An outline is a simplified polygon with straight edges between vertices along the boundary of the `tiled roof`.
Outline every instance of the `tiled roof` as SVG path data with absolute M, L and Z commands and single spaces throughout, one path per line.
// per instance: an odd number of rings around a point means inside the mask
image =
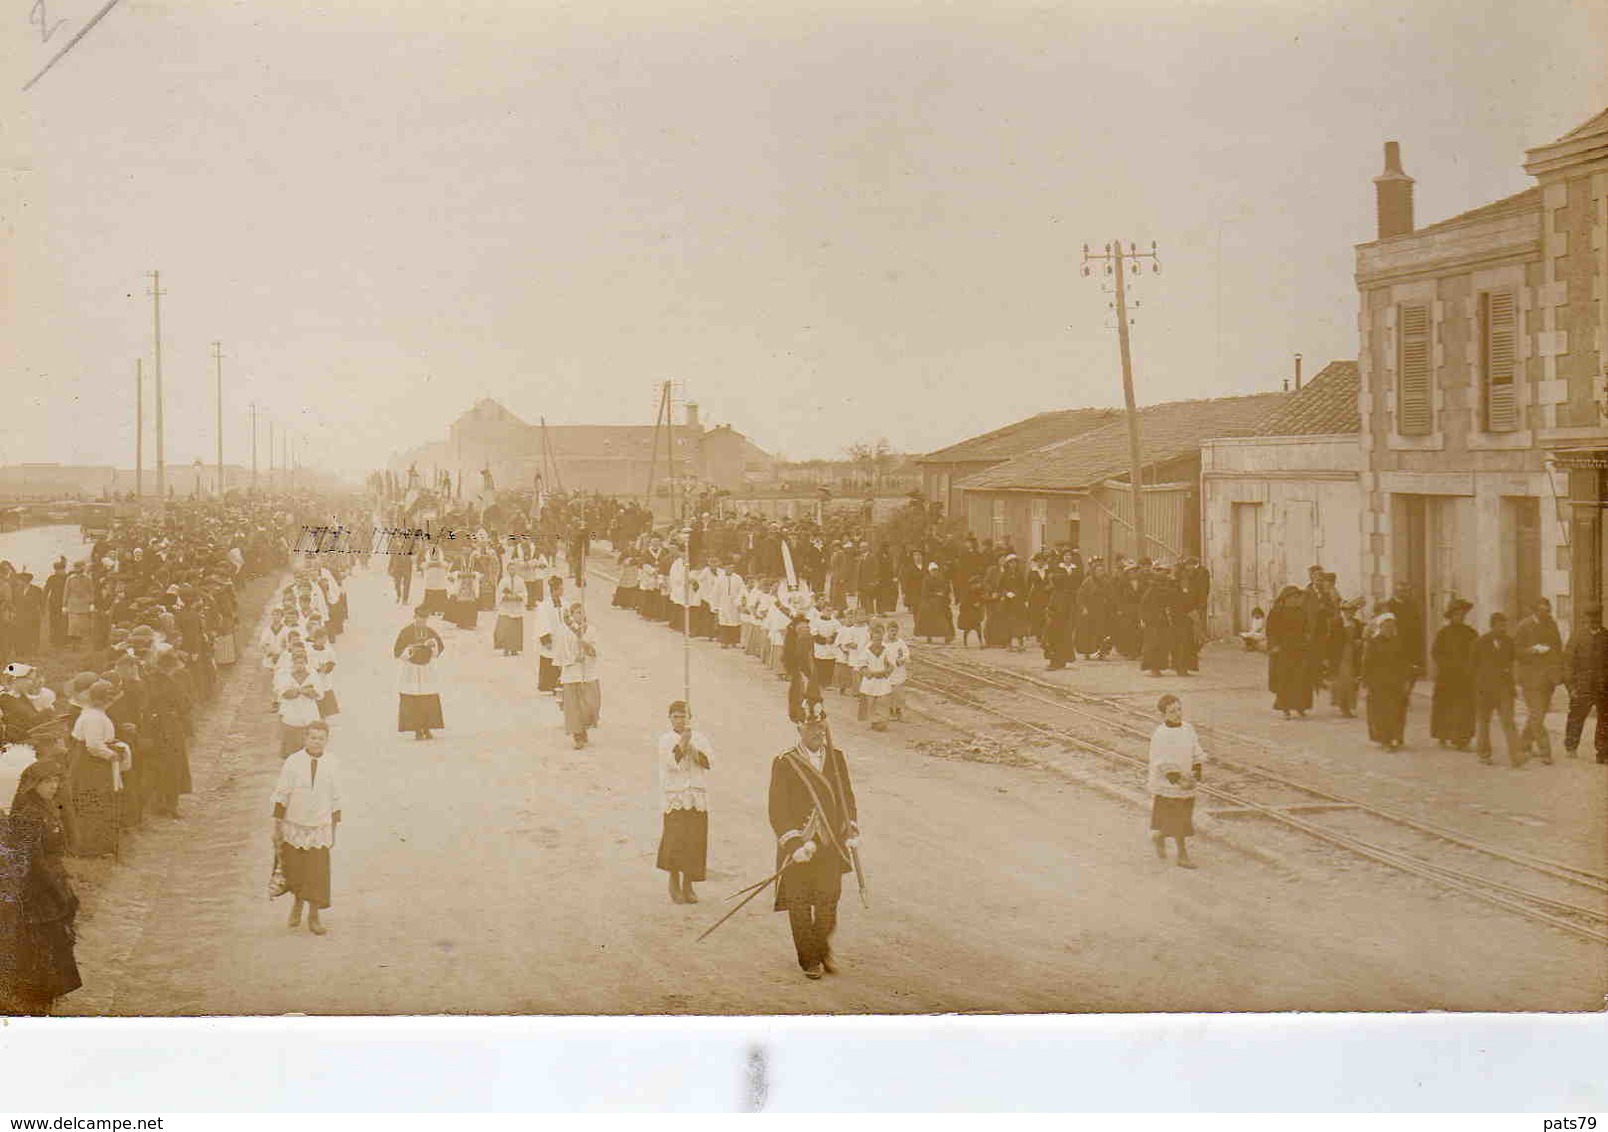
M 1579 138 L 1608 129 L 1608 110 L 1604 110 L 1581 124 L 1564 135 L 1558 141 L 1566 141 Z
M 1117 410 L 1085 408 L 1045 412 L 919 457 L 917 463 L 957 463 L 977 461 L 1005 461 L 1051 444 L 1069 439 L 1109 423 L 1117 414 Z
M 1113 477 L 1125 476 L 1130 471 L 1129 440 L 1126 421 L 1120 417 L 1098 429 L 1029 453 L 961 481 L 964 490 L 1084 489 Z M 1266 393 L 1243 396 L 1165 403 L 1140 409 L 1141 444 L 1147 467 L 1195 452 L 1206 439 L 1251 435 L 1292 396 L 1286 393 Z
M 1539 187 L 1531 187 L 1510 196 L 1456 215 L 1430 225 L 1418 228 L 1396 239 L 1405 239 L 1422 234 L 1437 232 L 1505 215 L 1537 210 L 1540 204 L 1541 191 Z
M 1358 406 L 1360 383 L 1358 365 L 1354 360 L 1333 361 L 1294 393 L 1254 433 L 1261 436 L 1310 436 L 1360 433 L 1360 418 Z

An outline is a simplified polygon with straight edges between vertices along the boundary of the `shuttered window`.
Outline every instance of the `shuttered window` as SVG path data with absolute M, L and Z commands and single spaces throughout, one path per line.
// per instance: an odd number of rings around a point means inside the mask
M 1516 317 L 1514 297 L 1512 291 L 1493 291 L 1480 294 L 1481 360 L 1481 375 L 1484 427 L 1487 432 L 1511 432 L 1519 428 L 1519 419 L 1516 374 Z
M 1426 305 L 1403 305 L 1399 312 L 1399 333 L 1397 417 L 1397 432 L 1404 436 L 1428 436 L 1432 431 L 1432 418 L 1430 308 Z

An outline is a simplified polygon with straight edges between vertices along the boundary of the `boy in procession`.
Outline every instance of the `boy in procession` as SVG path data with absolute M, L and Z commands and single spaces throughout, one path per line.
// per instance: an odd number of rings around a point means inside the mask
M 658 771 L 663 811 L 662 830 L 655 867 L 668 873 L 669 894 L 674 903 L 698 903 L 692 884 L 705 880 L 708 833 L 706 774 L 710 767 L 711 749 L 707 737 L 692 730 L 686 701 L 675 701 L 668 707 L 671 728 L 658 739 Z
M 304 904 L 308 908 L 308 930 L 318 935 L 327 934 L 319 913 L 330 906 L 330 855 L 342 815 L 336 768 L 325 754 L 330 725 L 316 718 L 305 727 L 304 745 L 285 759 L 272 797 L 273 839 L 293 902 L 287 926 L 293 929 L 301 924 Z
M 1164 720 L 1152 735 L 1149 752 L 1148 787 L 1153 799 L 1151 822 L 1152 839 L 1158 858 L 1166 860 L 1165 840 L 1172 837 L 1177 847 L 1176 865 L 1186 869 L 1197 868 L 1187 853 L 1186 838 L 1194 833 L 1192 819 L 1197 786 L 1202 780 L 1206 757 L 1194 727 L 1184 721 L 1182 702 L 1175 694 L 1161 696 L 1157 706 Z

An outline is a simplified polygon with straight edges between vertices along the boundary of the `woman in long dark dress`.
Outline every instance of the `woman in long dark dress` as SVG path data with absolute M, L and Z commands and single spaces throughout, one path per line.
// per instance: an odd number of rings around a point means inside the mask
M 923 588 L 924 572 L 921 564 L 922 558 L 919 552 L 911 551 L 904 566 L 901 577 L 901 586 L 905 608 L 914 616 L 918 611 Z
M 1367 715 L 1370 740 L 1392 752 L 1403 745 L 1408 699 L 1415 667 L 1397 627 L 1394 615 L 1387 612 L 1376 619 L 1374 634 L 1365 641 L 1363 657 L 1363 679 L 1367 692 Z
M 1266 629 L 1268 656 L 1269 688 L 1275 695 L 1273 708 L 1288 718 L 1293 711 L 1303 716 L 1313 707 L 1313 690 L 1308 656 L 1307 620 L 1302 603 L 1302 590 L 1292 585 L 1284 588 L 1267 618 Z
M 1172 661 L 1175 672 L 1182 676 L 1192 675 L 1199 671 L 1200 640 L 1193 605 L 1195 599 L 1178 580 L 1171 580 L 1170 600 Z
M 65 868 L 66 836 L 55 798 L 66 773 L 58 762 L 36 761 L 22 771 L 4 828 L 4 853 L 0 853 L 0 993 L 8 1010 L 35 1015 L 48 1014 L 53 1002 L 82 985 L 74 954 L 77 900 Z
M 1169 578 L 1158 575 L 1152 578 L 1141 599 L 1139 611 L 1142 625 L 1143 641 L 1139 666 L 1151 676 L 1160 676 L 1163 669 L 1169 667 L 1172 659 L 1173 631 L 1172 619 L 1173 585 Z
M 1142 649 L 1142 633 L 1140 621 L 1140 597 L 1137 568 L 1129 567 L 1119 575 L 1113 577 L 1113 609 L 1110 632 L 1112 645 L 1123 659 L 1138 660 Z
M 1463 599 L 1456 599 L 1448 607 L 1445 616 L 1448 623 L 1439 630 L 1434 641 L 1431 654 L 1435 667 L 1430 729 L 1431 735 L 1443 746 L 1452 746 L 1464 751 L 1475 736 L 1476 726 L 1474 675 L 1475 650 L 1479 634 L 1464 621 L 1473 604 Z
M 958 629 L 961 633 L 963 647 L 968 644 L 970 635 L 974 632 L 978 634 L 980 645 L 983 641 L 983 625 L 986 597 L 982 580 L 975 577 L 971 577 L 966 580 L 959 597 Z
M 1028 578 L 1019 560 L 1013 555 L 1009 555 L 1003 565 L 999 585 L 999 604 L 1003 635 L 1007 647 L 1019 651 L 1030 632 L 1028 608 Z
M 914 635 L 928 639 L 942 638 L 946 644 L 952 642 L 954 634 L 954 625 L 952 617 L 950 587 L 935 563 L 929 565 L 928 575 L 923 584 L 921 603 L 917 613 Z
M 1110 647 L 1109 632 L 1113 594 L 1105 563 L 1099 558 L 1092 560 L 1089 574 L 1078 589 L 1075 637 L 1076 651 L 1089 657 L 1106 655 Z
M 1079 579 L 1069 571 L 1051 571 L 1054 588 L 1047 607 L 1044 635 L 1044 651 L 1049 670 L 1058 671 L 1076 660 L 1075 636 L 1077 623 L 1076 608 Z
M 982 589 L 984 604 L 984 619 L 981 634 L 983 648 L 1005 648 L 1010 642 L 1009 631 L 1003 602 L 1003 568 L 998 562 L 988 568 L 982 579 Z
M 156 813 L 166 816 L 177 816 L 177 805 L 180 795 L 191 793 L 192 785 L 188 751 L 190 741 L 184 721 L 189 713 L 186 691 L 176 677 L 181 664 L 173 653 L 163 653 L 156 663 L 156 670 L 148 679 L 151 730 L 148 739 L 151 773 L 150 787 L 152 804 Z

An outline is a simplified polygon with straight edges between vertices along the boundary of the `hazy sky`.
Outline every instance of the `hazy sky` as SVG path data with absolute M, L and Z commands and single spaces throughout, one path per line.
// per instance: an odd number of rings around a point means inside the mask
M 1140 280 L 1133 343 L 1140 402 L 1276 389 L 1300 350 L 1308 371 L 1355 353 L 1354 244 L 1373 238 L 1372 185 L 1385 139 L 1400 139 L 1422 225 L 1527 187 L 1522 155 L 1608 106 L 1608 6 L 1597 0 L 1405 0 L 1390 4 L 1033 3 L 687 4 L 492 2 L 311 4 L 301 0 L 124 0 L 47 77 L 20 94 L 40 56 L 22 4 L 3 20 L 0 342 L 6 394 L 0 459 L 132 464 L 134 360 L 153 351 L 148 271 L 161 269 L 169 463 L 213 457 L 212 340 L 225 343 L 226 460 L 249 461 L 248 400 L 307 438 L 308 461 L 355 473 L 380 465 L 391 450 L 442 437 L 448 421 L 482 395 L 549 423 L 650 422 L 659 380 L 677 378 L 705 413 L 792 457 L 834 455 L 854 439 L 885 435 L 899 448 L 923 451 L 1047 408 L 1121 403 L 1116 341 L 1102 279 L 1080 276 L 1081 245 L 1117 237 L 1160 246 L 1164 272 Z

